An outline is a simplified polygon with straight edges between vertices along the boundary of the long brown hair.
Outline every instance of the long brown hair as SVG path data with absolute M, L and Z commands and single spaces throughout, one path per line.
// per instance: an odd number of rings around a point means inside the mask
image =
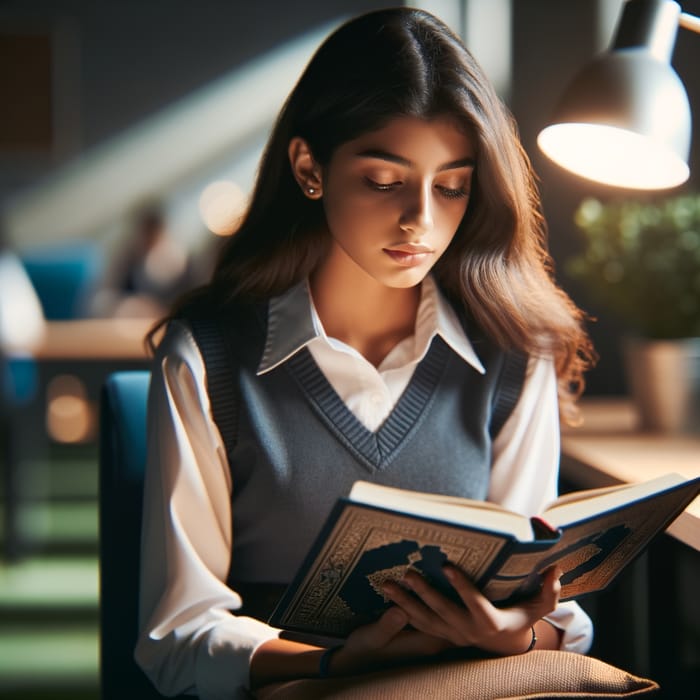
M 594 350 L 584 329 L 585 315 L 555 282 L 535 176 L 518 137 L 516 125 L 483 71 L 461 41 L 436 17 L 420 9 L 402 7 L 371 12 L 347 22 L 330 35 L 314 55 L 281 110 L 261 160 L 249 207 L 238 229 L 222 248 L 210 283 L 181 300 L 160 326 L 192 304 L 221 309 L 236 299 L 266 299 L 281 293 L 308 276 L 323 257 L 328 247 L 322 203 L 305 198 L 293 177 L 286 150 L 293 136 L 305 138 L 320 166 L 326 166 L 339 145 L 380 127 L 396 116 L 412 116 L 427 119 L 448 115 L 475 137 L 477 163 L 467 211 L 451 244 L 433 269 L 437 282 L 454 303 L 462 304 L 484 332 L 503 348 L 554 357 L 559 384 L 560 413 L 570 423 L 576 416 L 575 402 L 584 387 L 583 374 L 594 362 Z

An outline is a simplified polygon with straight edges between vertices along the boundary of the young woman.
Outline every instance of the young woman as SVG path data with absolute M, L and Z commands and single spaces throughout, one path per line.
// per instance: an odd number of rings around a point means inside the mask
M 556 496 L 560 417 L 573 420 L 584 371 L 593 357 L 580 312 L 552 279 L 534 178 L 509 115 L 470 53 L 438 19 L 418 9 L 401 8 L 372 12 L 342 25 L 318 49 L 283 107 L 266 148 L 246 217 L 223 251 L 210 283 L 183 301 L 163 323 L 167 330 L 155 353 L 149 408 L 149 449 L 142 560 L 141 633 L 136 652 L 138 662 L 163 694 L 194 693 L 203 698 L 243 697 L 247 688 L 291 678 L 360 673 L 373 666 L 417 658 L 428 659 L 450 648 L 471 647 L 502 655 L 522 653 L 534 647 L 587 652 L 591 637 L 590 621 L 575 603 L 559 603 L 558 570 L 548 571 L 539 595 L 519 606 L 497 610 L 457 569 L 445 570 L 464 605 L 451 603 L 414 574 L 384 590 L 394 605 L 375 623 L 359 628 L 331 656 L 319 648 L 284 639 L 265 622 L 272 601 L 264 595 L 288 584 L 338 496 L 346 495 L 355 479 L 489 500 L 531 515 Z M 215 420 L 212 395 L 236 394 L 235 445 L 230 448 L 222 421 Z M 214 318 L 225 339 L 217 361 L 204 361 L 199 322 Z M 514 406 L 496 430 L 493 416 L 496 393 L 511 392 Z M 526 357 L 527 371 L 503 378 L 507 358 Z M 223 359 L 231 375 L 213 374 Z

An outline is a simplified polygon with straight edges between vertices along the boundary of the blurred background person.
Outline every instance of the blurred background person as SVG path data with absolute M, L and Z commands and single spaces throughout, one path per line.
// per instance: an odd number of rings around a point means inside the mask
M 138 208 L 132 218 L 132 223 L 122 243 L 117 245 L 112 261 L 108 264 L 102 283 L 94 296 L 90 311 L 95 316 L 144 317 L 157 317 L 167 309 L 173 300 L 193 284 L 195 275 L 193 262 L 187 248 L 170 230 L 163 207 L 158 202 L 146 204 Z

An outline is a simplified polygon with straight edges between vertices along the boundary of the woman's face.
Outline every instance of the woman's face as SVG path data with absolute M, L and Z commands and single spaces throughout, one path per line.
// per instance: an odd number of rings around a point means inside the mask
M 366 134 L 339 147 L 324 170 L 322 180 L 324 209 L 333 244 L 331 253 L 336 263 L 345 258 L 348 265 L 358 267 L 373 279 L 389 287 L 404 288 L 419 284 L 448 247 L 466 211 L 475 163 L 475 149 L 472 139 L 446 117 L 428 121 L 410 117 L 398 117 L 380 129 Z

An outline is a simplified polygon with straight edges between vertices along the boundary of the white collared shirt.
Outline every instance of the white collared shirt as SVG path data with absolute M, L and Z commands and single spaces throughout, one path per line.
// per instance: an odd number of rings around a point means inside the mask
M 135 657 L 164 694 L 196 693 L 203 699 L 246 697 L 250 659 L 258 645 L 280 633 L 259 620 L 229 614 L 240 606 L 240 596 L 226 585 L 234 534 L 231 525 L 231 494 L 233 486 L 223 441 L 211 415 L 204 363 L 189 330 L 182 324 L 173 322 L 159 350 L 151 381 L 149 423 L 158 437 L 149 441 L 144 507 L 141 601 L 141 631 Z M 329 382 L 354 414 L 370 429 L 380 426 L 397 401 L 436 333 L 460 356 L 480 373 L 485 371 L 458 319 L 430 277 L 423 284 L 415 334 L 398 344 L 376 368 L 347 344 L 326 336 L 304 282 L 269 302 L 267 339 L 258 370 L 259 375 L 286 361 L 303 347 L 307 347 Z M 559 459 L 559 425 L 556 376 L 551 358 L 532 358 L 518 403 L 495 440 L 488 499 L 518 513 L 535 516 L 556 497 Z M 547 619 L 564 631 L 562 649 L 584 653 L 590 647 L 593 632 L 590 620 L 575 602 L 562 603 Z
M 376 431 L 392 411 L 409 382 L 416 367 L 429 350 L 433 336 L 438 335 L 466 362 L 483 375 L 485 370 L 464 331 L 453 309 L 439 292 L 433 278 L 429 277 L 423 283 L 414 334 L 400 341 L 376 367 L 351 346 L 327 335 L 315 307 L 307 286 L 296 288 L 278 298 L 271 312 L 274 330 L 268 336 L 269 341 L 258 368 L 258 374 L 263 374 L 273 369 L 304 347 L 307 348 L 335 391 L 355 416 L 371 431 Z M 307 333 L 299 332 L 305 326 L 297 321 L 295 309 L 310 307 L 312 327 L 306 326 Z M 279 342 L 280 337 L 286 338 L 285 342 Z

